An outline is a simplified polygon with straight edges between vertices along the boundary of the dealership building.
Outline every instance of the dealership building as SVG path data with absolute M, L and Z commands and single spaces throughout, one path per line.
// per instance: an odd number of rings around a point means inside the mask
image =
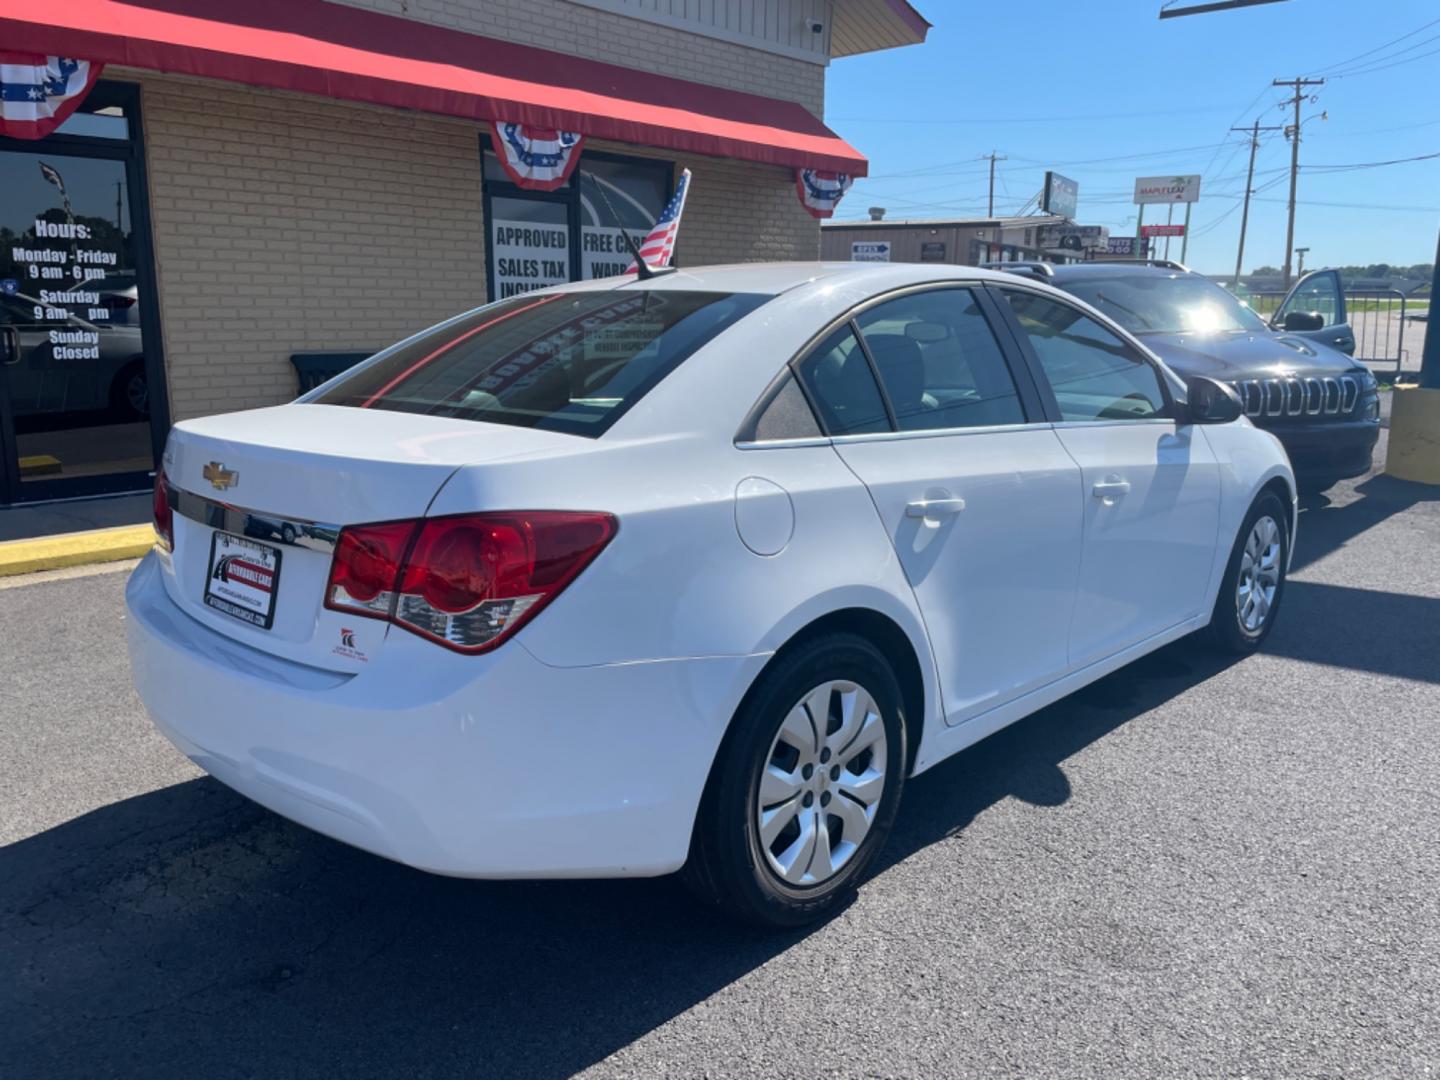
M 0 502 L 6 504 L 143 488 L 172 421 L 288 401 L 302 386 L 445 317 L 502 295 L 621 271 L 629 263 L 618 226 L 640 239 L 662 213 L 684 169 L 692 176 L 675 255 L 680 265 L 818 257 L 820 224 L 806 186 L 865 174 L 866 159 L 822 122 L 826 70 L 831 59 L 923 42 L 928 25 L 906 0 L 258 0 L 224 6 L 199 0 L 71 0 L 51 6 L 0 0 L 0 40 L 9 54 L 28 53 L 77 99 L 64 123 L 37 138 L 0 124 Z M 502 142 L 510 131 L 568 138 L 564 168 L 540 182 L 517 168 Z

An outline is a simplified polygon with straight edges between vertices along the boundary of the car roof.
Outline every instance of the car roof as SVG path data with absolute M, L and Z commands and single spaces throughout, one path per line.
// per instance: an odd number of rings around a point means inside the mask
M 1128 276 L 1176 277 L 1184 275 L 1194 275 L 1193 271 L 1172 266 L 1160 266 L 1145 264 L 1117 262 L 1097 262 L 1089 263 L 1055 264 L 1046 279 L 1054 281 L 1072 280 L 1098 277 L 1109 279 Z
M 608 288 L 705 291 L 778 295 L 804 285 L 821 282 L 838 287 L 855 285 L 872 286 L 878 290 L 930 282 L 953 280 L 989 280 L 1013 283 L 1014 276 L 1003 272 L 950 264 L 823 262 L 777 262 L 773 263 L 749 263 L 683 268 L 641 282 L 633 277 L 622 281 L 612 278 L 558 286 L 556 290 L 573 291 Z

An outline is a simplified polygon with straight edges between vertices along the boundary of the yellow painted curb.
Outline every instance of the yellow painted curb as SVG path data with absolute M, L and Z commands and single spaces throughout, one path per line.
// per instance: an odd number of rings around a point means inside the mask
M 147 524 L 72 533 L 34 539 L 0 542 L 0 577 L 73 566 L 137 558 L 149 551 L 155 540 L 153 527 Z

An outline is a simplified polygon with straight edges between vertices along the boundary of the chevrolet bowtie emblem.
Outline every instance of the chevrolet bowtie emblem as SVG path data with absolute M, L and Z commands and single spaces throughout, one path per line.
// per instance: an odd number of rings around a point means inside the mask
M 210 462 L 204 466 L 202 472 L 203 478 L 218 490 L 223 491 L 238 484 L 238 471 L 227 470 L 221 462 Z

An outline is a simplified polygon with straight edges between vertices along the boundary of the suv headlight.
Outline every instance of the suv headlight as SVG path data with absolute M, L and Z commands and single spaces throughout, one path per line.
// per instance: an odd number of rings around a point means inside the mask
M 1369 393 L 1375 391 L 1378 385 L 1377 381 L 1373 373 L 1367 368 L 1363 368 L 1352 371 L 1357 380 L 1362 393 Z

